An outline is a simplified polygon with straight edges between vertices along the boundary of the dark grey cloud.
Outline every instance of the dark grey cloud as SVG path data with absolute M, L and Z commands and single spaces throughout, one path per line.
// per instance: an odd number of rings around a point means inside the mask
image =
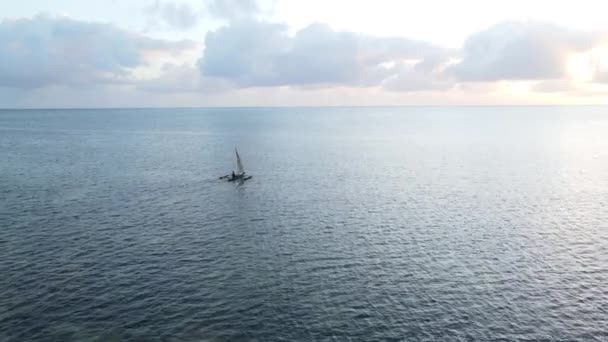
M 292 36 L 288 34 L 288 29 L 285 25 L 251 20 L 234 22 L 213 32 L 208 33 L 205 40 L 205 52 L 199 63 L 202 72 L 205 76 L 226 78 L 243 87 L 292 85 L 299 86 L 324 85 L 376 86 L 399 70 L 382 66 L 386 63 L 393 63 L 408 59 L 419 60 L 419 74 L 427 73 L 443 60 L 449 51 L 424 42 L 402 38 L 388 38 L 368 36 L 351 32 L 336 31 L 323 24 L 313 24 L 298 31 Z
M 123 83 L 129 76 L 132 69 L 145 63 L 145 54 L 151 52 L 176 53 L 187 48 L 192 48 L 193 44 L 187 41 L 175 42 L 152 39 L 126 32 L 111 25 L 44 16 L 37 16 L 30 19 L 6 20 L 0 22 L 0 86 L 24 88 L 34 88 L 57 84 L 78 85 L 100 83 Z
M 537 22 L 503 22 L 481 32 L 472 35 L 466 40 L 462 50 L 462 61 L 448 70 L 462 81 L 532 80 L 555 79 L 564 77 L 568 53 L 588 50 L 606 38 L 605 34 L 599 33 L 576 31 L 552 24 Z
M 148 18 L 149 26 L 154 27 L 161 23 L 170 28 L 182 30 L 187 30 L 197 25 L 201 17 L 201 13 L 188 4 L 182 3 L 178 4 L 173 2 L 167 2 L 156 0 L 153 4 L 144 8 L 144 12 Z

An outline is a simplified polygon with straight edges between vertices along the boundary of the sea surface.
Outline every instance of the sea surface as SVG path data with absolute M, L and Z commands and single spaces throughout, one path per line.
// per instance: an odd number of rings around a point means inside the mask
M 291 108 L 0 110 L 0 342 L 41 341 L 331 341 L 608 341 L 608 107 L 406 107 L 402 108 Z M 252 179 L 241 185 L 217 179 L 234 168 L 236 146 Z

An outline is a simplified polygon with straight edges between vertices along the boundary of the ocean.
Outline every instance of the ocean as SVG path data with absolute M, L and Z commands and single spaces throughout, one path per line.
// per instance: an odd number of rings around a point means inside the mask
M 0 110 L 0 341 L 379 341 L 608 340 L 608 114 L 605 107 L 538 107 L 255 108 Z M 235 168 L 234 148 L 238 148 L 251 181 L 230 183 L 217 179 Z

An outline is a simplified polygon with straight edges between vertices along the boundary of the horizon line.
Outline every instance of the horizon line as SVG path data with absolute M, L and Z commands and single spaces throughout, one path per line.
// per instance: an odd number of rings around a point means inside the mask
M 462 105 L 320 105 L 316 106 L 298 105 L 291 106 L 287 105 L 251 106 L 160 106 L 154 107 L 136 106 L 114 107 L 0 107 L 0 111 L 21 110 L 109 110 L 130 109 L 128 110 L 159 109 L 244 109 L 267 108 L 405 108 L 410 107 L 414 108 L 419 107 L 506 107 L 601 107 L 608 106 L 608 104 L 497 104 L 493 105 L 487 104 L 464 104 Z

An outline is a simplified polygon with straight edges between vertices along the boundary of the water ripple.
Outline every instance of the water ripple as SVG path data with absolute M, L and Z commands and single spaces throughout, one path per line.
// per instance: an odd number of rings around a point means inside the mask
M 223 110 L 220 117 L 211 110 L 196 110 L 177 113 L 164 111 L 45 112 L 1 113 L 0 118 L 0 150 L 6 152 L 0 162 L 0 341 L 365 341 L 608 340 L 608 201 L 607 160 L 601 158 L 608 147 L 606 119 L 585 106 L 572 115 L 556 109 L 523 107 L 506 116 L 492 113 L 500 109 L 453 109 L 448 114 L 427 108 L 427 115 L 415 115 L 406 109 L 353 109 L 326 115 L 331 109 L 313 109 L 287 116 L 278 109 L 252 115 L 247 109 Z M 255 177 L 240 187 L 214 179 L 232 166 L 230 148 L 238 144 Z M 377 112 L 394 114 L 375 120 Z

